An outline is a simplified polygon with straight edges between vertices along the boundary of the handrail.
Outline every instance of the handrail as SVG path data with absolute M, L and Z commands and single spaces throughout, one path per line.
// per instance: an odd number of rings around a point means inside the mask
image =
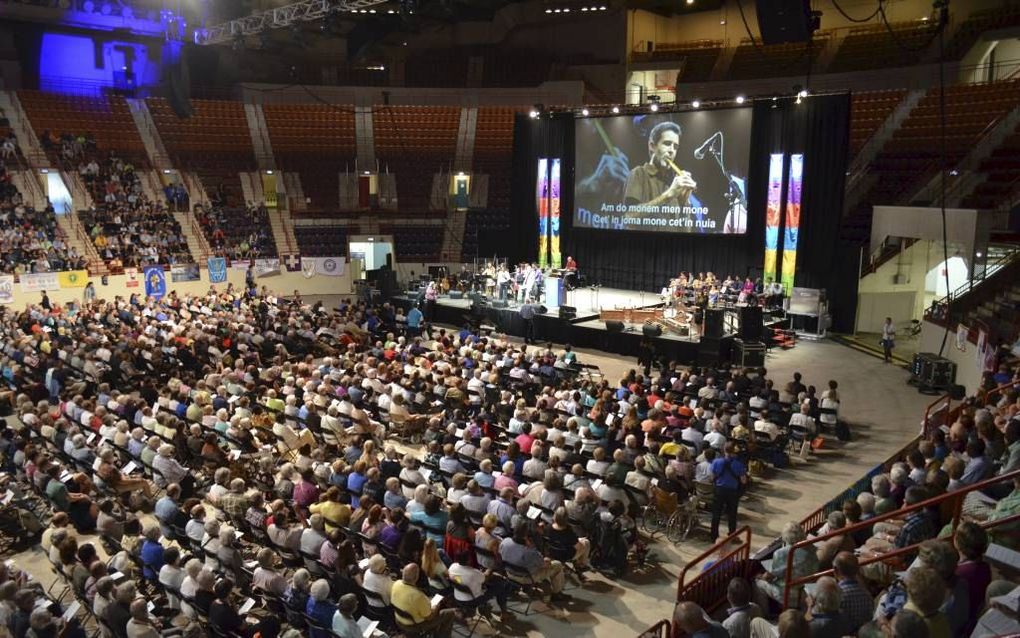
M 922 436 L 927 439 L 932 437 L 932 431 L 933 415 L 942 412 L 942 408 L 932 410 L 944 402 L 946 405 L 945 409 L 947 416 L 951 410 L 952 400 L 949 394 L 941 396 L 927 406 L 925 410 L 922 425 Z
M 667 619 L 663 619 L 653 625 L 639 634 L 638 638 L 669 638 L 672 634 L 672 625 L 671 621 Z
M 1013 381 L 1009 381 L 989 390 L 982 390 L 978 395 L 978 399 L 986 406 L 989 396 L 999 394 L 1010 389 L 1015 385 Z
M 797 578 L 789 578 L 793 573 L 793 561 L 798 549 L 811 548 L 807 551 L 815 551 L 812 546 L 838 536 L 852 535 L 858 531 L 871 528 L 877 523 L 900 518 L 907 514 L 936 506 L 953 499 L 953 507 L 952 526 L 955 531 L 959 521 L 963 500 L 968 493 L 984 489 L 992 485 L 1007 481 L 1011 481 L 1020 476 L 1020 469 L 1009 473 L 989 478 L 963 488 L 934 497 L 913 505 L 904 507 L 834 531 L 812 538 L 808 538 L 793 544 L 786 558 L 786 577 L 783 596 L 783 608 L 789 607 L 791 588 L 811 582 L 818 574 Z M 916 549 L 917 545 L 912 545 L 861 561 L 861 566 L 877 562 L 882 562 Z
M 736 575 L 747 576 L 749 569 L 751 534 L 751 528 L 745 525 L 727 537 L 719 541 L 707 550 L 687 563 L 681 572 L 678 586 L 677 601 L 695 601 L 709 612 L 724 599 L 724 593 L 730 579 Z M 686 579 L 688 572 L 705 560 L 715 555 L 718 560 L 687 583 Z M 720 550 L 732 543 L 734 549 L 720 556 Z

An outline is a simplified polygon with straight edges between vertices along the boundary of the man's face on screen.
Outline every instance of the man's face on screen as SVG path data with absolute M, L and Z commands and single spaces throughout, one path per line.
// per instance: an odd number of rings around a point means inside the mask
M 667 130 L 662 132 L 657 142 L 655 141 L 650 141 L 649 146 L 653 164 L 657 167 L 667 169 L 670 167 L 666 160 L 674 160 L 677 152 L 680 138 L 676 131 Z

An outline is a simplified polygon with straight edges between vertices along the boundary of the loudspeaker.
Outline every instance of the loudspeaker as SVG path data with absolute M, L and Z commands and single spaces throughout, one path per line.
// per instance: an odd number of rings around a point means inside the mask
M 536 314 L 543 315 L 547 313 L 548 312 L 548 308 L 547 307 L 543 305 L 539 305 L 536 309 Z
M 746 341 L 758 341 L 762 339 L 763 325 L 762 310 L 760 306 L 746 306 L 740 308 L 740 338 Z
M 724 309 L 706 309 L 704 321 L 704 336 L 710 338 L 717 339 L 723 337 L 723 329 Z
M 810 41 L 814 31 L 818 26 L 817 19 L 812 14 L 809 0 L 756 0 L 757 18 L 762 42 L 767 45 Z
M 491 302 L 491 307 L 496 308 L 505 309 L 509 307 L 509 302 L 506 300 L 500 300 L 496 299 Z
M 463 299 L 463 292 L 458 290 L 451 290 L 449 293 L 449 298 L 452 299 Z
M 614 320 L 606 320 L 605 323 L 606 327 L 609 332 L 622 332 L 625 326 L 623 322 Z
M 698 366 L 716 366 L 723 362 L 721 350 L 721 339 L 717 338 L 702 337 L 699 343 L 697 361 Z
M 649 323 L 645 323 L 642 328 L 643 334 L 647 337 L 657 337 L 662 335 L 662 329 L 661 325 L 657 324 Z
M 559 306 L 559 319 L 571 320 L 576 318 L 576 308 L 569 306 Z

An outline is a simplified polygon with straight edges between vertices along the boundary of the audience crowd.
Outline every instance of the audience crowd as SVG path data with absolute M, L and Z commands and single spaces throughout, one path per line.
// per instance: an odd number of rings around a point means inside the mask
M 199 205 L 194 206 L 194 213 L 207 240 L 214 251 L 219 255 L 235 260 L 277 256 L 277 251 L 266 206 L 250 203 L 243 209 L 214 206 L 209 208 Z

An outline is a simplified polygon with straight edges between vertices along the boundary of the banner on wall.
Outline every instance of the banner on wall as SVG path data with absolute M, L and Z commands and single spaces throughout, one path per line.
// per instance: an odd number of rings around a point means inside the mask
M 987 332 L 981 327 L 978 332 L 976 348 L 976 353 L 975 360 L 978 372 L 981 373 L 987 371 L 986 364 L 986 355 L 985 351 L 987 346 Z
M 227 269 L 225 257 L 210 257 L 207 261 L 207 265 L 209 273 L 209 279 L 210 283 L 214 284 L 226 282 L 227 278 Z
M 265 206 L 268 208 L 276 208 L 278 200 L 277 185 L 277 175 L 263 172 L 261 174 Z
M 776 275 L 777 257 L 779 238 L 780 210 L 782 190 L 782 180 L 783 154 L 778 153 L 770 155 L 770 162 L 767 197 L 765 236 L 765 252 L 763 276 L 765 280 L 775 280 Z
M 540 267 L 547 266 L 549 215 L 549 158 L 539 158 L 537 172 L 536 192 L 539 230 L 538 237 L 538 262 Z
M 280 274 L 280 262 L 279 258 L 261 258 L 255 260 L 255 273 L 256 277 L 260 277 L 278 275 Z
M 345 271 L 345 267 L 346 263 L 344 257 L 302 257 L 301 261 L 303 274 L 307 278 L 317 275 L 336 277 L 342 276 Z
M 804 158 L 803 154 L 792 154 L 790 160 L 784 236 L 781 283 L 783 284 L 786 296 L 790 294 L 794 284 L 799 233 L 799 224 L 801 216 L 801 202 L 803 167 Z
M 20 283 L 22 292 L 39 292 L 47 290 L 56 290 L 60 287 L 57 273 L 39 273 L 35 274 L 24 274 L 20 275 Z
M 134 288 L 139 287 L 140 284 L 138 274 L 138 269 L 134 267 L 130 267 L 123 269 L 126 277 L 125 287 L 130 288 Z
M 86 286 L 89 279 L 89 275 L 87 270 L 76 270 L 72 271 L 66 271 L 58 273 L 58 280 L 61 288 L 82 288 Z
M 14 287 L 15 281 L 13 275 L 2 275 L 0 278 L 0 304 L 9 304 L 14 302 Z
M 560 248 L 561 178 L 561 162 L 560 158 L 553 158 L 551 166 L 550 189 L 550 198 L 549 202 L 550 212 L 549 240 L 550 244 L 550 264 L 552 268 L 560 268 L 562 260 Z
M 171 266 L 171 281 L 174 283 L 200 280 L 200 271 L 197 262 L 191 264 L 175 265 Z
M 156 265 L 145 267 L 143 273 L 145 284 L 145 294 L 156 299 L 162 298 L 166 293 L 166 281 L 165 274 L 161 266 Z
M 961 323 L 958 326 L 956 336 L 956 346 L 959 351 L 964 352 L 966 351 L 966 347 L 969 335 L 969 328 Z
M 288 272 L 297 272 L 302 270 L 302 259 L 299 253 L 288 253 L 283 255 L 282 256 L 282 263 Z

